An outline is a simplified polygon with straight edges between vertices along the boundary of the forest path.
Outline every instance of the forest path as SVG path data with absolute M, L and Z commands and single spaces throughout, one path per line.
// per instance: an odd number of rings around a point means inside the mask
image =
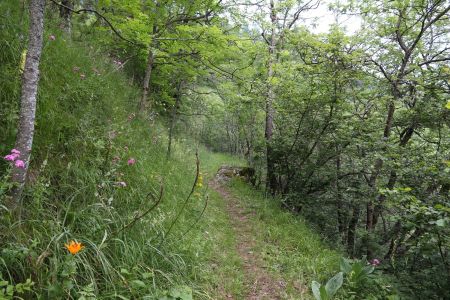
M 286 284 L 284 280 L 275 278 L 268 272 L 267 267 L 257 250 L 258 237 L 261 236 L 254 227 L 249 217 L 255 215 L 255 211 L 245 207 L 239 199 L 231 193 L 229 189 L 213 179 L 209 184 L 210 187 L 220 194 L 226 203 L 227 207 L 227 211 L 236 237 L 236 250 L 243 262 L 244 284 L 244 289 L 246 292 L 245 299 L 254 300 L 271 299 L 283 299 L 282 294 Z M 229 294 L 223 296 L 226 299 L 235 299 Z

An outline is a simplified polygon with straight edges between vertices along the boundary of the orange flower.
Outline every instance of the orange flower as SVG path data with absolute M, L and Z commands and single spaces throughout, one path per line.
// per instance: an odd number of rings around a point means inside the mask
M 73 255 L 77 254 L 78 252 L 84 248 L 84 246 L 82 244 L 72 240 L 72 241 L 69 242 L 69 244 L 65 244 L 65 246 L 69 252 Z

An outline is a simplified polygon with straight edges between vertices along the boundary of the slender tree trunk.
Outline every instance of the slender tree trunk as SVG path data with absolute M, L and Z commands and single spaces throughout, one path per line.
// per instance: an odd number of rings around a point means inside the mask
M 142 113 L 146 108 L 151 109 L 151 104 L 147 102 L 149 101 L 148 100 L 150 89 L 151 76 L 153 71 L 155 58 L 154 56 L 153 49 L 157 46 L 157 42 L 155 38 L 156 33 L 157 35 L 158 29 L 156 25 L 153 26 L 152 36 L 152 40 L 148 52 L 147 62 L 144 80 L 143 85 L 143 90 L 141 100 L 139 105 L 139 109 Z
M 62 0 L 60 4 L 64 5 L 59 7 L 61 20 L 62 18 L 61 26 L 64 31 L 69 34 L 71 33 L 71 18 L 72 14 L 71 9 L 73 9 L 73 0 Z
M 39 77 L 39 67 L 42 49 L 43 34 L 44 18 L 45 0 L 31 0 L 30 5 L 30 20 L 28 48 L 22 80 L 22 84 L 18 133 L 16 138 L 15 149 L 20 151 L 20 158 L 25 164 L 24 168 L 20 168 L 14 167 L 12 175 L 12 181 L 17 185 L 11 190 L 12 200 L 9 208 L 14 211 L 18 206 L 23 190 L 29 166 L 33 140 L 36 106 L 36 101 Z
M 336 194 L 337 210 L 338 231 L 341 237 L 342 243 L 345 243 L 345 234 L 346 222 L 346 218 L 343 206 L 342 193 L 340 188 L 339 179 L 341 167 L 341 157 L 339 154 L 336 159 L 336 168 L 335 189 Z M 339 148 L 335 150 L 339 151 Z
M 388 106 L 388 112 L 387 116 L 383 135 L 383 139 L 387 140 L 389 138 L 391 130 L 394 112 L 395 112 L 395 107 L 394 100 L 391 100 Z M 369 185 L 371 188 L 375 188 L 377 178 L 383 166 L 383 159 L 377 159 L 374 166 L 372 173 L 369 179 Z M 373 224 L 374 206 L 373 201 L 370 201 L 367 205 L 366 229 L 371 232 L 374 228 Z
M 347 251 L 350 257 L 354 257 L 355 253 L 355 246 L 356 230 L 359 219 L 360 211 L 358 204 L 355 204 L 353 210 L 352 216 L 349 223 L 347 235 Z
M 172 141 L 173 137 L 173 133 L 177 119 L 177 112 L 179 108 L 181 101 L 181 94 L 182 82 L 180 82 L 177 86 L 176 95 L 175 100 L 176 98 L 176 102 L 172 109 L 171 116 L 171 120 L 169 132 L 169 138 L 167 152 L 167 159 L 169 159 L 171 154 Z
M 372 224 L 374 228 L 378 222 L 378 220 L 382 210 L 382 206 L 386 198 L 386 196 L 382 194 L 378 196 L 378 200 L 376 205 L 374 209 Z M 412 125 L 405 129 L 403 133 L 400 138 L 400 145 L 401 147 L 405 147 L 411 138 L 414 132 L 415 125 L 415 121 Z M 396 183 L 397 179 L 397 173 L 395 170 L 391 170 L 388 181 L 387 187 L 390 191 L 391 190 L 393 189 Z
M 266 144 L 267 166 L 267 179 L 266 186 L 269 192 L 274 195 L 276 191 L 277 183 L 275 173 L 275 167 L 274 160 L 273 147 L 271 143 L 273 134 L 274 124 L 274 112 L 273 103 L 275 96 L 272 80 L 274 75 L 275 53 L 276 41 L 275 37 L 276 21 L 276 14 L 273 0 L 270 1 L 271 19 L 271 32 L 269 48 L 268 73 L 268 89 L 266 101 L 266 111 L 265 134 Z
M 398 240 L 401 228 L 401 224 L 398 220 L 394 226 L 393 232 L 391 233 L 392 237 L 390 243 L 389 249 L 387 253 L 385 254 L 384 259 L 391 259 L 394 254 L 398 245 Z
M 143 85 L 143 89 L 142 96 L 140 103 L 140 107 L 139 108 L 141 112 L 145 110 L 145 109 L 148 104 L 148 100 L 150 84 L 151 77 L 153 69 L 154 59 L 154 55 L 152 49 L 150 47 L 147 60 L 147 64 L 145 74 Z
M 383 134 L 383 138 L 386 142 L 390 136 L 393 120 L 395 109 L 395 100 L 402 98 L 398 91 L 398 87 L 397 83 L 392 87 L 394 99 L 390 100 L 388 107 L 388 111 L 385 125 Z M 375 210 L 375 206 L 373 200 L 370 200 L 367 205 L 366 212 L 366 229 L 368 233 L 372 233 L 375 228 L 376 223 L 374 223 Z M 373 190 L 375 187 L 377 178 L 379 175 L 383 166 L 383 160 L 379 158 L 376 161 L 374 165 L 373 171 L 369 180 L 369 185 Z M 373 257 L 372 248 L 369 244 L 370 240 L 370 235 L 367 238 L 367 257 L 369 258 Z

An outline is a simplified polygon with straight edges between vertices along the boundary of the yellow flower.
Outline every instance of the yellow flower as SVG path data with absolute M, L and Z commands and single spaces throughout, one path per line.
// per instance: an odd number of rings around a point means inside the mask
M 72 240 L 72 241 L 69 242 L 69 244 L 65 244 L 65 246 L 69 252 L 73 255 L 77 254 L 78 252 L 84 248 L 84 246 L 82 244 Z
M 201 173 L 200 173 L 197 179 L 196 187 L 201 188 L 203 185 L 203 177 Z
M 21 55 L 21 58 L 19 66 L 19 72 L 22 74 L 25 68 L 25 65 L 27 53 L 27 49 L 23 50 L 23 51 Z

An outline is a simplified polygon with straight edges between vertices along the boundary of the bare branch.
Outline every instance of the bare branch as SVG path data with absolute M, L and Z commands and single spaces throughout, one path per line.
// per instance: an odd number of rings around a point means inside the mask
M 145 45 L 139 44 L 124 37 L 123 37 L 107 18 L 97 11 L 96 10 L 83 8 L 78 10 L 75 10 L 54 0 L 50 0 L 51 2 L 72 12 L 72 13 L 79 14 L 86 12 L 95 14 L 106 22 L 113 32 L 121 39 L 133 45 L 141 47 L 145 47 L 143 46 Z

